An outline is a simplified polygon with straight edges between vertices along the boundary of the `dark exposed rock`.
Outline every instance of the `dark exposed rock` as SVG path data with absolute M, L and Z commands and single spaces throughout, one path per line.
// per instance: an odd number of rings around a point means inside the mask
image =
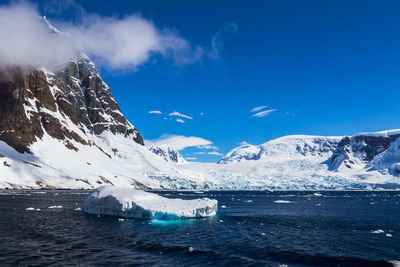
M 333 152 L 333 154 L 329 161 L 331 170 L 337 170 L 342 164 L 348 168 L 352 168 L 352 166 L 356 163 L 350 158 L 355 157 L 359 159 L 366 164 L 372 161 L 374 157 L 382 152 L 387 150 L 389 147 L 400 135 L 396 134 L 392 135 L 357 135 L 352 137 L 344 136 L 338 144 Z
M 45 103 L 39 105 L 54 108 L 54 106 L 50 104 L 46 95 L 49 92 L 43 81 L 43 76 L 37 71 L 31 71 L 29 75 L 25 75 L 25 70 L 19 67 L 14 67 L 0 70 L 0 139 L 21 153 L 25 152 L 29 152 L 28 146 L 43 136 L 43 131 L 40 122 L 40 118 L 38 114 L 32 114 L 30 118 L 25 115 L 24 105 L 31 106 L 27 99 L 31 99 L 35 97 L 36 92 Z M 37 77 L 37 81 L 35 81 L 35 74 Z M 41 86 L 45 88 L 36 87 Z
M 55 139 L 63 141 L 66 147 L 78 151 L 71 141 L 75 141 L 85 145 L 93 145 L 85 140 L 86 133 L 102 134 L 105 130 L 110 131 L 114 134 L 121 134 L 144 146 L 143 139 L 135 127 L 131 125 L 123 115 L 108 86 L 104 83 L 94 65 L 88 58 L 84 57 L 79 60 L 71 60 L 63 70 L 54 74 L 47 72 L 43 69 L 34 68 L 8 67 L 0 70 L 0 139 L 21 153 L 30 152 L 29 146 L 43 137 L 44 131 Z M 79 131 L 68 128 L 68 120 L 78 126 Z

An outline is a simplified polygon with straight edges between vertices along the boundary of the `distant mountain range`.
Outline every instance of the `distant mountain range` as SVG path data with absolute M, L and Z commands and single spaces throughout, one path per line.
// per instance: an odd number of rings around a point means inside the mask
M 140 133 L 123 115 L 109 88 L 88 56 L 82 53 L 79 57 L 70 60 L 61 70 L 54 72 L 43 67 L 11 66 L 0 70 L 0 188 L 93 188 L 103 184 L 108 184 L 146 189 L 150 188 L 157 189 L 349 189 L 400 188 L 400 130 L 355 135 L 351 137 L 289 136 L 276 139 L 260 145 L 241 145 L 228 153 L 217 163 L 188 163 L 180 154 L 168 145 L 146 148 Z M 54 37 L 61 33 L 44 20 L 44 25 Z
M 398 140 L 400 136 L 400 130 L 389 130 L 373 133 L 363 133 L 352 136 L 336 137 L 310 136 L 287 136 L 273 140 L 257 146 L 246 144 L 238 147 L 232 150 L 223 157 L 218 163 L 221 164 L 227 164 L 235 162 L 252 161 L 267 161 L 273 158 L 282 158 L 286 159 L 303 157 L 312 158 L 327 158 L 320 164 L 327 164 L 329 171 L 344 172 L 351 170 L 378 170 L 383 174 L 389 174 L 395 176 L 400 175 L 400 154 L 398 155 L 400 148 Z

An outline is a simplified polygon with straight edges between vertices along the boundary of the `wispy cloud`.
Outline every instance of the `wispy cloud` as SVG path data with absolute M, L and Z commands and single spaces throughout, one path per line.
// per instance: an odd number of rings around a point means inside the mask
M 269 107 L 265 105 L 266 106 L 259 106 L 255 107 L 248 112 L 257 112 L 261 110 L 267 108 L 265 107 Z
M 199 158 L 193 157 L 185 157 L 186 160 L 196 160 Z
M 222 156 L 224 155 L 216 151 L 210 151 L 208 152 L 196 152 L 193 154 L 204 155 L 213 155 L 218 156 Z
M 170 115 L 168 116 L 176 116 L 188 119 L 192 119 L 194 118 L 187 115 L 180 113 L 176 111 L 173 112 L 168 114 Z
M 183 123 L 185 123 L 185 121 L 181 119 L 176 119 L 176 122 Z
M 197 148 L 202 149 L 207 149 L 218 150 L 218 147 L 217 146 L 207 145 L 200 145 L 202 146 L 197 146 Z
M 257 118 L 264 117 L 277 110 L 278 109 L 272 109 L 268 110 L 262 111 L 252 115 L 251 117 L 255 117 Z
M 209 57 L 216 59 L 220 57 L 220 55 L 222 48 L 222 44 L 221 37 L 224 32 L 232 32 L 236 34 L 238 34 L 238 28 L 237 24 L 233 23 L 227 23 L 220 29 L 217 32 L 212 38 L 211 43 L 211 49 L 208 54 L 209 54 Z
M 159 138 L 151 140 L 145 140 L 145 144 L 149 147 L 153 146 L 158 145 L 168 144 L 176 150 L 180 151 L 188 147 L 195 147 L 203 145 L 209 145 L 213 143 L 212 141 L 199 137 L 192 136 L 172 135 L 168 134 L 164 134 Z
M 151 111 L 147 112 L 150 114 L 164 114 L 159 110 L 153 110 Z

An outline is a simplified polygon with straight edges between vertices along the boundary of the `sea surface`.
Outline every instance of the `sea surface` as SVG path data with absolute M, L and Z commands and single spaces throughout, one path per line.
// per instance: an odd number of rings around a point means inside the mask
M 400 263 L 400 191 L 390 191 L 343 191 L 339 192 L 329 191 L 294 191 L 256 192 L 252 191 L 158 192 L 166 197 L 190 199 L 202 197 L 216 198 L 219 202 L 219 210 L 217 216 L 211 218 L 167 222 L 123 219 L 86 214 L 79 209 L 88 193 L 84 191 L 0 191 L 0 266 L 39 266 L 48 265 L 63 266 L 67 265 L 90 266 L 241 266 L 392 266 Z

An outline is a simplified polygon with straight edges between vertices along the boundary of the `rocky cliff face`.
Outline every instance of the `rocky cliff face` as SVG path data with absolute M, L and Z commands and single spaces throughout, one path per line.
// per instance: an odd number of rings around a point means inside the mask
M 341 168 L 346 168 L 351 169 L 360 165 L 364 166 L 369 163 L 378 155 L 386 151 L 400 136 L 400 132 L 396 131 L 387 131 L 368 134 L 361 134 L 350 137 L 347 136 L 343 137 L 335 148 L 332 156 L 329 161 L 331 170 L 338 170 Z
M 44 132 L 59 140 L 63 140 L 66 147 L 70 149 L 77 149 L 72 145 L 71 139 L 82 144 L 92 145 L 86 135 L 90 134 L 100 135 L 105 131 L 110 131 L 115 134 L 122 134 L 136 142 L 143 145 L 143 139 L 135 127 L 129 123 L 123 115 L 108 86 L 104 83 L 94 65 L 85 55 L 79 59 L 70 61 L 64 70 L 54 73 L 43 68 L 11 67 L 0 70 L 0 139 L 15 149 L 19 152 L 29 152 L 29 146 L 37 140 L 42 138 Z

